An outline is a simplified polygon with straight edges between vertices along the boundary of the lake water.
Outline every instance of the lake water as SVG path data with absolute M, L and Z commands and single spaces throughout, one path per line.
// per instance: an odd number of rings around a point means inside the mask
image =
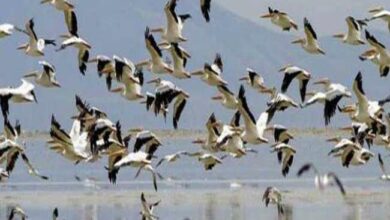
M 276 207 L 271 206 L 267 208 L 261 201 L 262 194 L 267 186 L 277 186 L 283 193 L 283 200 L 288 209 L 286 219 L 333 219 L 390 219 L 390 182 L 384 182 L 377 179 L 381 174 L 377 159 L 373 158 L 366 166 L 343 168 L 338 159 L 326 156 L 333 144 L 325 143 L 325 137 L 310 135 L 299 136 L 290 143 L 298 150 L 293 165 L 288 176 L 283 178 L 275 154 L 270 154 L 269 145 L 254 146 L 260 153 L 248 155 L 242 159 L 226 158 L 221 165 L 217 166 L 211 171 L 205 171 L 200 163 L 194 158 L 183 157 L 175 163 L 163 164 L 157 170 L 164 176 L 164 180 L 158 181 L 159 191 L 154 193 L 150 179 L 150 173 L 144 172 L 138 179 L 134 179 L 136 170 L 129 168 L 120 170 L 117 185 L 108 183 L 107 174 L 104 168 L 106 159 L 90 164 L 81 163 L 77 165 L 72 164 L 47 148 L 45 140 L 35 139 L 27 139 L 27 152 L 32 163 L 39 169 L 41 173 L 50 177 L 50 181 L 42 181 L 28 175 L 23 163 L 19 161 L 9 181 L 0 185 L 0 219 L 6 219 L 10 208 L 16 204 L 24 208 L 30 219 L 51 219 L 51 211 L 58 206 L 61 219 L 99 220 L 140 219 L 140 195 L 143 191 L 151 202 L 161 200 L 161 204 L 156 209 L 156 215 L 163 219 L 200 219 L 209 220 L 230 219 L 234 220 L 255 219 L 278 219 Z M 324 192 L 317 191 L 314 186 L 313 174 L 307 173 L 301 179 L 296 178 L 296 172 L 305 162 L 313 162 L 322 172 L 331 171 L 336 172 L 344 184 L 348 194 L 346 198 L 342 197 L 336 188 L 329 188 Z M 163 145 L 156 154 L 160 157 L 180 150 L 195 151 L 200 149 L 191 143 L 192 139 L 186 138 L 163 138 Z M 388 154 L 381 148 L 375 146 L 372 150 L 376 153 Z M 390 168 L 390 157 L 385 157 L 385 162 Z M 81 177 L 82 181 L 76 181 L 75 176 Z

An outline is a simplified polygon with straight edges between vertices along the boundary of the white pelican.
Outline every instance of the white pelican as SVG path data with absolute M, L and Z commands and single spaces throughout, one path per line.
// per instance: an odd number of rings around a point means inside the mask
M 186 41 L 188 40 L 182 36 L 182 31 L 184 24 L 184 23 L 187 19 L 191 18 L 191 14 L 184 14 L 178 15 L 175 10 L 177 5 L 176 2 L 178 0 L 169 0 L 166 4 L 164 8 L 164 13 L 165 11 L 167 22 L 167 27 L 165 28 L 159 28 L 153 29 L 150 31 L 155 32 L 159 32 L 161 33 L 161 37 L 165 42 L 162 43 L 173 43 L 171 42 L 178 43 Z
M 242 135 L 242 129 L 236 127 L 231 125 L 221 125 L 222 129 L 222 131 L 216 142 L 216 148 L 220 150 L 221 151 L 229 153 L 232 157 L 237 158 L 241 158 L 241 157 L 246 155 L 246 149 L 245 149 L 243 141 L 241 137 Z
M 386 22 L 388 26 L 389 32 L 390 30 L 390 11 L 386 10 L 382 7 L 379 7 L 369 10 L 369 13 L 371 13 L 371 18 L 367 19 L 370 21 L 373 20 L 380 19 Z
M 23 79 L 21 79 L 22 83 L 19 87 L 15 88 L 9 87 L 4 88 L 0 88 L 0 103 L 4 119 L 7 119 L 9 111 L 9 101 L 11 101 L 15 103 L 36 102 L 38 102 L 37 101 L 34 90 L 34 85 L 27 81 Z
M 158 201 L 154 203 L 149 203 L 146 201 L 144 193 L 142 191 L 141 196 L 141 202 L 142 206 L 140 214 L 142 215 L 142 219 L 145 220 L 157 220 L 160 218 L 153 214 L 153 211 L 156 206 L 158 206 L 161 201 Z
M 60 87 L 61 87 L 59 83 L 56 79 L 55 72 L 56 72 L 55 67 L 51 64 L 45 61 L 40 61 L 39 64 L 42 65 L 43 69 L 43 71 L 35 71 L 24 75 L 24 78 L 34 77 L 34 82 L 39 85 L 47 88 Z
M 86 64 L 89 60 L 89 51 L 91 48 L 90 44 L 81 38 L 76 36 L 71 36 L 63 41 L 60 48 L 56 50 L 58 51 L 62 50 L 70 46 L 72 46 L 78 49 L 78 62 L 79 70 L 81 73 L 81 74 L 85 75 L 85 70 L 86 72 L 87 66 Z
M 18 120 L 16 120 L 15 126 L 12 126 L 9 120 L 4 120 L 4 133 L 2 137 L 0 137 L 0 141 L 2 142 L 6 140 L 10 140 L 16 142 L 21 133 L 21 126 Z
M 304 173 L 310 170 L 311 168 L 315 172 L 315 176 L 314 180 L 316 187 L 322 191 L 328 186 L 333 186 L 331 185 L 336 184 L 338 187 L 343 196 L 345 196 L 346 192 L 344 188 L 342 183 L 336 174 L 332 172 L 329 172 L 323 175 L 321 175 L 314 165 L 310 163 L 307 163 L 302 166 L 299 170 L 297 174 L 298 178 L 299 177 Z
M 291 139 L 294 139 L 293 135 L 291 134 L 285 126 L 281 125 L 275 124 L 276 125 L 268 126 L 265 131 L 273 131 L 273 133 L 274 141 L 277 143 L 283 143 L 288 144 Z
M 278 213 L 280 214 L 284 214 L 284 212 L 282 204 L 282 195 L 280 191 L 275 187 L 270 186 L 268 187 L 267 187 L 263 195 L 262 200 L 265 204 L 267 208 L 269 204 L 276 204 L 278 209 Z
M 282 164 L 282 175 L 285 177 L 289 172 L 290 168 L 292 165 L 295 153 L 296 153 L 296 151 L 291 145 L 283 143 L 277 143 L 272 146 L 272 152 L 277 152 L 278 162 Z
M 181 114 L 186 104 L 189 97 L 189 94 L 175 85 L 171 82 L 157 78 L 146 83 L 155 83 L 155 97 L 154 104 L 155 110 L 154 108 L 155 115 L 158 115 L 162 109 L 166 109 L 173 100 L 175 100 L 174 104 L 173 119 L 173 125 L 175 129 L 177 129 Z
M 9 175 L 8 171 L 7 171 L 4 169 L 0 167 L 0 183 L 3 182 L 7 181 L 9 177 Z
M 144 97 L 142 93 L 142 87 L 144 82 L 144 78 L 143 73 L 141 69 L 137 69 L 133 63 L 125 58 L 121 59 L 118 57 L 114 56 L 115 66 L 116 77 L 118 82 L 122 84 L 121 86 L 115 89 L 109 90 L 112 92 L 120 92 L 121 96 L 131 101 L 140 99 Z
M 275 109 L 277 111 L 283 111 L 291 107 L 298 108 L 299 106 L 297 102 L 296 102 L 290 97 L 285 94 L 281 93 L 279 93 L 275 87 L 273 89 L 272 87 L 271 97 L 270 95 L 271 100 L 267 102 L 267 105 L 271 108 Z M 273 115 L 274 114 L 270 115 L 269 121 L 272 119 Z
M 21 207 L 17 206 L 12 208 L 10 214 L 8 218 L 8 220 L 13 220 L 17 215 L 23 220 L 28 218 L 28 217 L 25 212 Z
M 197 157 L 199 162 L 203 163 L 204 167 L 206 171 L 211 170 L 218 164 L 222 164 L 222 160 L 226 157 L 224 156 L 220 158 L 212 154 L 203 152 L 197 152 L 193 153 L 187 153 L 185 154 L 191 157 Z
M 241 85 L 238 97 L 239 102 L 238 109 L 240 113 L 244 119 L 245 128 L 242 137 L 243 141 L 255 145 L 263 143 L 268 143 L 268 139 L 263 136 L 267 125 L 269 121 L 270 115 L 273 115 L 273 109 L 271 108 L 266 111 L 261 113 L 257 121 L 255 119 L 253 115 L 248 106 L 245 94 L 245 89 Z
M 343 166 L 348 167 L 351 165 L 357 166 L 366 164 L 370 159 L 370 158 L 374 157 L 374 154 L 370 151 L 368 149 L 362 148 L 358 150 L 352 149 L 348 150 L 344 152 L 343 151 L 343 156 L 341 157 L 342 163 Z
M 108 89 L 110 90 L 111 88 L 112 82 L 112 78 L 115 77 L 116 77 L 115 66 L 114 62 L 108 57 L 104 55 L 99 55 L 89 60 L 88 59 L 88 63 L 97 63 L 97 68 L 98 76 L 100 77 L 104 74 L 106 77 L 106 84 Z M 114 61 L 116 57 L 117 56 L 114 56 Z
M 261 16 L 261 18 L 270 18 L 272 23 L 277 26 L 281 28 L 284 31 L 290 31 L 291 28 L 298 30 L 298 25 L 289 17 L 287 13 L 283 12 L 280 11 L 276 9 L 272 9 L 271 7 L 268 7 L 268 12 L 270 13 Z
M 215 58 L 213 64 L 211 65 L 207 63 L 204 64 L 204 68 L 202 70 L 198 70 L 191 73 L 191 75 L 199 75 L 202 81 L 203 81 L 207 84 L 213 86 L 223 85 L 227 85 L 226 81 L 222 79 L 221 75 L 223 71 L 223 65 L 221 55 L 217 53 Z
M 205 18 L 206 22 L 209 22 L 210 21 L 210 17 L 209 13 L 210 15 L 211 4 L 211 0 L 200 0 L 200 6 L 203 17 Z
M 378 157 L 379 164 L 382 172 L 382 176 L 381 174 L 380 178 L 382 180 L 390 181 L 390 176 L 387 172 L 384 165 L 384 162 L 383 162 L 381 154 L 379 152 Z
M 171 43 L 171 45 L 169 49 L 170 50 L 173 61 L 173 69 L 172 76 L 177 77 L 175 78 L 183 79 L 190 78 L 191 76 L 189 72 L 185 70 L 188 60 L 190 57 L 189 53 L 186 51 L 181 47 L 180 47 L 178 43 Z
M 372 35 L 366 30 L 366 36 L 367 42 L 373 47 L 358 57 L 363 61 L 365 60 L 369 60 L 371 61 L 379 67 L 380 76 L 385 78 L 388 74 L 390 69 L 390 51 L 386 49 L 387 48 Z
M 23 30 L 19 28 L 12 24 L 4 23 L 2 24 L 0 24 L 0 39 L 8 36 L 12 35 L 14 30 L 21 32 L 23 32 L 28 33 Z
M 64 0 L 43 0 L 39 3 L 43 4 L 47 4 L 48 3 L 54 6 L 57 10 L 62 11 L 66 11 L 74 9 L 74 5 L 69 2 L 70 1 Z
M 348 32 L 345 34 L 336 34 L 332 37 L 339 38 L 343 41 L 341 42 L 352 45 L 360 45 L 365 44 L 361 37 L 361 32 L 364 26 L 368 25 L 362 20 L 357 20 L 354 18 L 350 16 L 349 16 L 344 20 L 346 20 L 348 27 Z
M 287 65 L 287 66 L 280 69 L 279 71 L 284 73 L 284 77 L 283 82 L 281 88 L 282 93 L 288 92 L 287 91 L 287 90 L 292 80 L 295 78 L 299 80 L 300 97 L 303 103 L 305 100 L 307 84 L 311 78 L 311 74 L 307 71 L 299 67 L 291 65 Z
M 156 168 L 160 166 L 164 161 L 171 163 L 177 161 L 179 158 L 180 160 L 180 155 L 183 155 L 187 153 L 184 151 L 180 151 L 173 154 L 170 154 L 165 156 L 161 159 L 159 161 L 156 165 Z
M 294 44 L 301 44 L 302 48 L 307 52 L 311 54 L 320 54 L 325 55 L 325 52 L 320 48 L 318 43 L 317 40 L 317 35 L 316 33 L 307 19 L 308 18 L 304 18 L 304 29 L 306 37 L 307 38 L 301 38 L 292 42 Z
M 248 74 L 245 76 L 239 79 L 240 81 L 244 81 L 251 87 L 257 91 L 261 93 L 269 93 L 272 91 L 267 87 L 266 87 L 264 82 L 264 78 L 253 70 L 254 69 L 248 68 L 246 70 Z
M 32 56 L 35 57 L 44 56 L 44 52 L 43 51 L 46 45 L 50 44 L 56 46 L 55 40 L 51 40 L 38 38 L 34 30 L 34 23 L 33 19 L 31 19 L 25 24 L 26 33 L 29 37 L 29 42 L 18 47 L 17 49 L 20 50 L 24 50 L 26 55 Z
M 206 124 L 207 133 L 207 137 L 204 139 L 198 139 L 192 142 L 192 143 L 196 144 L 200 144 L 202 149 L 208 152 L 213 153 L 218 152 L 218 148 L 217 150 L 216 145 L 217 140 L 221 133 L 217 125 L 218 125 L 218 123 L 214 113 L 212 113 L 209 118 Z
M 74 11 L 75 10 L 65 10 L 64 13 L 65 22 L 68 30 L 68 34 L 64 35 L 65 36 L 74 36 L 78 37 L 78 28 L 77 17 Z
M 150 59 L 141 62 L 136 65 L 140 67 L 146 66 L 149 71 L 155 74 L 172 73 L 174 71 L 170 65 L 163 61 L 163 58 L 161 49 L 157 44 L 153 36 L 150 32 L 149 27 L 146 27 L 145 34 L 145 44 L 150 56 Z
M 335 115 L 338 104 L 340 100 L 344 97 L 351 98 L 352 96 L 351 92 L 344 86 L 340 84 L 331 83 L 328 79 L 325 78 L 318 81 L 313 84 L 324 84 L 325 90 L 324 92 L 309 92 L 305 94 L 311 96 L 301 107 L 306 107 L 318 102 L 324 104 L 324 113 L 325 125 L 329 125 L 331 118 Z
M 214 100 L 221 101 L 222 105 L 228 109 L 231 109 L 236 110 L 238 105 L 238 101 L 234 93 L 231 91 L 229 89 L 226 85 L 218 85 L 217 88 L 220 94 L 217 95 L 211 98 Z

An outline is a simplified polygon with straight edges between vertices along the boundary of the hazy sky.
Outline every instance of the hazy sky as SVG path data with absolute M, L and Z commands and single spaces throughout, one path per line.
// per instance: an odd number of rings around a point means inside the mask
M 281 0 L 277 1 L 273 0 L 221 0 L 213 0 L 232 11 L 259 24 L 269 28 L 275 29 L 275 27 L 271 27 L 271 23 L 259 18 L 259 15 L 267 12 L 267 7 L 270 6 L 289 13 L 294 20 L 300 25 L 302 22 L 304 16 L 308 17 L 320 36 L 332 34 L 346 29 L 346 24 L 343 20 L 348 16 L 353 16 L 357 18 L 364 18 L 370 15 L 367 12 L 370 7 L 383 6 L 386 8 L 390 8 L 390 1 L 386 0 L 317 0 L 313 1 L 307 0 Z M 374 28 L 382 29 L 383 30 L 387 28 L 385 24 L 377 20 Z

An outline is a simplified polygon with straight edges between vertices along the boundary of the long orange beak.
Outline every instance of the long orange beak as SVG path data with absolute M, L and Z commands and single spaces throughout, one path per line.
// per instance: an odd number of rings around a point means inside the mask
M 272 14 L 264 14 L 266 15 L 262 15 L 259 17 L 264 18 L 271 18 L 272 16 Z

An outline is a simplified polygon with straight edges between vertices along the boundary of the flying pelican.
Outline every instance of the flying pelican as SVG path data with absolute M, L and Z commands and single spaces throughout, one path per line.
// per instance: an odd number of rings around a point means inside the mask
M 112 92 L 118 92 L 125 98 L 130 101 L 137 100 L 145 97 L 142 94 L 142 88 L 144 81 L 144 77 L 143 73 L 141 69 L 137 69 L 133 63 L 125 58 L 123 60 L 118 57 L 114 57 L 115 65 L 115 70 L 118 83 L 124 84 L 119 87 L 115 89 L 109 90 Z
M 222 60 L 221 55 L 217 53 L 215 58 L 213 64 L 211 65 L 207 63 L 204 64 L 204 68 L 202 70 L 198 70 L 191 73 L 191 75 L 199 75 L 202 81 L 211 86 L 226 85 L 228 85 L 226 81 L 222 79 L 221 75 L 223 71 L 223 64 Z
M 301 44 L 302 48 L 307 52 L 311 54 L 320 54 L 325 55 L 325 52 L 320 48 L 318 43 L 317 40 L 317 35 L 316 33 L 309 22 L 307 18 L 304 18 L 304 27 L 306 38 L 301 38 L 292 42 L 294 44 Z
M 214 113 L 212 113 L 208 119 L 207 124 L 206 122 L 207 136 L 205 139 L 198 139 L 192 142 L 192 143 L 196 144 L 200 144 L 202 149 L 208 152 L 213 153 L 218 152 L 218 150 L 216 147 L 217 140 L 221 133 L 217 125 L 218 125 L 217 120 Z
M 289 172 L 290 168 L 292 165 L 295 153 L 296 153 L 296 151 L 291 145 L 283 143 L 277 143 L 272 146 L 272 152 L 277 152 L 278 162 L 282 164 L 282 175 L 285 177 Z
M 156 220 L 160 218 L 155 215 L 153 214 L 154 208 L 158 206 L 161 201 L 158 201 L 154 203 L 149 203 L 146 201 L 144 193 L 142 191 L 141 196 L 141 200 L 142 208 L 140 214 L 142 215 L 142 219 L 145 220 Z
M 238 109 L 240 113 L 244 119 L 245 128 L 242 137 L 243 141 L 254 145 L 264 143 L 268 143 L 268 139 L 263 136 L 267 125 L 269 123 L 269 119 L 274 113 L 274 109 L 270 108 L 266 112 L 261 113 L 257 121 L 255 119 L 248 106 L 245 94 L 245 89 L 241 85 L 238 97 L 239 102 Z
M 78 49 L 78 62 L 79 70 L 82 75 L 85 75 L 85 72 L 87 68 L 87 65 L 86 65 L 89 60 L 89 51 L 91 48 L 90 44 L 81 38 L 76 36 L 71 36 L 63 41 L 60 48 L 55 51 L 58 51 L 63 50 L 70 46 L 72 46 Z
M 0 168 L 0 183 L 3 182 L 7 181 L 9 177 L 9 175 L 8 171 L 4 170 L 6 169 Z
M 315 172 L 315 176 L 314 180 L 316 187 L 322 191 L 328 186 L 333 186 L 331 185 L 336 184 L 340 190 L 340 191 L 344 197 L 346 193 L 342 183 L 336 174 L 332 172 L 329 172 L 323 175 L 321 175 L 314 165 L 310 163 L 307 163 L 302 166 L 299 170 L 297 174 L 299 178 L 303 173 L 307 172 L 311 169 Z
M 287 66 L 280 69 L 279 72 L 283 72 L 284 73 L 284 77 L 283 82 L 281 88 L 282 93 L 286 92 L 292 80 L 295 78 L 299 80 L 300 94 L 302 102 L 306 101 L 305 100 L 307 84 L 311 78 L 311 74 L 307 71 L 299 67 L 291 65 L 287 65 Z
M 4 23 L 2 24 L 0 24 L 0 39 L 8 36 L 12 35 L 14 30 L 21 32 L 23 32 L 28 33 L 23 30 L 19 28 L 12 24 Z
M 189 97 L 189 94 L 175 85 L 169 81 L 159 79 L 161 78 L 157 78 L 147 82 L 148 84 L 155 83 L 155 87 L 156 87 L 155 91 L 156 93 L 154 103 L 155 110 L 154 108 L 155 115 L 159 114 L 162 109 L 166 109 L 170 103 L 174 100 L 173 123 L 174 128 L 177 129 L 181 114 L 186 104 Z
M 115 65 L 113 61 L 108 57 L 104 55 L 99 55 L 89 60 L 88 59 L 88 63 L 97 63 L 97 68 L 98 76 L 100 77 L 104 74 L 106 77 L 106 84 L 108 89 L 110 90 L 111 88 L 112 82 L 112 78 L 116 76 L 115 67 Z M 117 59 L 119 59 L 115 56 L 114 57 L 114 61 L 116 57 Z
M 228 109 L 231 109 L 236 110 L 238 105 L 238 101 L 233 92 L 229 90 L 229 88 L 225 85 L 218 85 L 217 88 L 220 94 L 213 97 L 211 98 L 214 100 L 221 101 L 222 105 Z
M 164 13 L 165 11 L 167 21 L 167 25 L 166 29 L 162 28 L 160 28 L 152 29 L 151 32 L 160 32 L 161 34 L 161 38 L 165 41 L 162 43 L 173 43 L 171 42 L 178 43 L 186 41 L 188 40 L 182 36 L 182 30 L 184 26 L 184 22 L 188 19 L 191 18 L 191 14 L 184 14 L 178 15 L 175 10 L 177 5 L 176 2 L 178 0 L 169 0 L 166 4 L 164 8 Z
M 285 94 L 281 93 L 279 93 L 275 87 L 273 87 L 271 93 L 271 97 L 270 95 L 271 100 L 267 102 L 267 106 L 275 110 L 276 111 L 283 111 L 291 107 L 298 108 L 299 106 L 293 99 Z M 272 119 L 273 115 L 274 114 L 270 115 L 270 116 L 268 120 L 270 121 Z
M 293 135 L 291 134 L 285 126 L 276 124 L 275 125 L 269 126 L 264 130 L 267 131 L 273 131 L 274 141 L 277 143 L 283 143 L 288 144 L 291 139 L 294 139 Z
M 69 2 L 70 1 L 64 0 L 42 0 L 41 3 L 42 4 L 46 4 L 48 3 L 54 6 L 57 10 L 61 11 L 65 11 L 72 10 L 74 9 L 74 5 Z
M 33 19 L 31 19 L 25 24 L 26 33 L 29 37 L 29 42 L 18 47 L 17 49 L 20 50 L 24 50 L 26 55 L 32 56 L 35 57 L 44 56 L 44 52 L 43 51 L 46 45 L 50 44 L 56 46 L 55 40 L 51 40 L 38 38 L 34 30 L 34 23 Z
M 194 153 L 186 153 L 185 155 L 198 158 L 198 161 L 202 163 L 203 163 L 205 170 L 208 171 L 213 169 L 215 165 L 220 164 L 222 164 L 222 160 L 226 157 L 226 155 L 220 158 L 212 154 L 203 152 L 196 152 Z
M 175 72 L 174 71 L 171 66 L 164 62 L 163 60 L 162 53 L 161 49 L 156 42 L 153 35 L 150 32 L 149 27 L 146 27 L 145 34 L 145 44 L 148 51 L 150 55 L 150 59 L 145 61 L 143 61 L 137 64 L 137 66 L 141 67 L 146 66 L 149 71 L 155 74 L 171 73 Z
M 386 22 L 388 26 L 389 32 L 390 30 L 390 11 L 386 10 L 382 7 L 379 7 L 369 10 L 369 13 L 371 13 L 371 18 L 367 19 L 370 21 L 373 20 L 380 19 Z
M 269 13 L 261 16 L 261 18 L 270 18 L 272 23 L 277 26 L 281 28 L 284 31 L 290 31 L 291 28 L 298 30 L 298 25 L 289 17 L 287 13 L 283 12 L 280 11 L 276 9 L 271 9 L 273 8 L 269 7 L 268 8 Z
M 19 87 L 15 88 L 9 87 L 4 88 L 0 88 L 0 103 L 4 119 L 7 119 L 9 112 L 9 101 L 11 101 L 15 103 L 36 102 L 38 102 L 37 101 L 34 90 L 34 85 L 27 81 L 23 79 L 21 79 L 22 83 Z
M 267 208 L 270 203 L 272 204 L 276 204 L 278 209 L 278 213 L 283 215 L 284 213 L 283 205 L 281 204 L 282 200 L 282 195 L 280 191 L 275 187 L 270 186 L 268 187 L 267 187 L 263 195 L 262 199 L 263 203 L 264 201 Z
M 232 157 L 237 158 L 241 158 L 241 157 L 246 155 L 246 151 L 242 138 L 241 138 L 243 130 L 233 125 L 220 124 L 220 127 L 222 127 L 222 131 L 217 140 L 216 144 L 216 148 L 220 151 L 226 152 L 230 154 Z
M 379 67 L 380 76 L 385 78 L 388 74 L 390 69 L 390 53 L 382 43 L 380 42 L 372 35 L 366 30 L 366 36 L 367 42 L 371 45 L 371 49 L 370 49 L 359 56 L 360 60 L 364 61 L 365 60 L 369 60 L 371 61 Z
M 253 70 L 254 69 L 248 68 L 246 70 L 248 74 L 245 76 L 239 79 L 240 81 L 244 81 L 251 87 L 257 91 L 261 93 L 269 93 L 272 91 L 267 87 L 265 86 L 264 82 L 264 78 Z
M 16 142 L 21 133 L 21 126 L 18 120 L 16 120 L 15 126 L 12 126 L 9 120 L 4 120 L 4 132 L 3 136 L 0 136 L 0 142 L 4 142 L 6 140 L 10 140 Z
M 357 20 L 354 18 L 350 16 L 349 16 L 344 20 L 346 20 L 348 27 L 348 32 L 345 34 L 336 34 L 332 37 L 339 38 L 343 41 L 341 42 L 352 45 L 360 45 L 365 44 L 361 37 L 361 32 L 363 28 L 363 26 L 366 26 L 367 25 L 364 20 Z
M 156 169 L 158 167 L 165 161 L 169 162 L 169 163 L 177 161 L 179 158 L 180 160 L 180 155 L 184 155 L 187 153 L 184 151 L 180 151 L 173 154 L 170 154 L 165 156 L 161 159 L 159 161 L 156 165 Z
M 200 6 L 203 17 L 205 18 L 206 22 L 209 22 L 210 21 L 210 17 L 209 13 L 210 15 L 211 4 L 211 0 L 200 0 Z
M 379 163 L 382 173 L 381 177 L 379 178 L 382 180 L 390 181 L 388 180 L 390 180 L 390 176 L 386 171 L 383 160 L 382 161 L 382 157 L 380 153 L 378 155 L 378 159 Z
M 173 61 L 173 69 L 172 76 L 173 76 L 180 79 L 192 78 L 189 72 L 185 70 L 188 60 L 191 57 L 187 51 L 186 51 L 181 47 L 180 47 L 178 43 L 171 43 L 171 45 L 169 48 Z
M 40 61 L 39 64 L 42 65 L 43 69 L 43 71 L 42 72 L 38 71 L 35 71 L 24 75 L 24 79 L 25 78 L 33 77 L 36 84 L 37 84 L 44 87 L 49 88 L 57 87 L 61 87 L 59 83 L 56 79 L 55 74 L 55 67 L 51 64 L 45 61 Z
M 28 216 L 26 215 L 24 210 L 21 207 L 17 206 L 12 208 L 10 214 L 8 218 L 8 220 L 12 220 L 14 219 L 17 214 L 22 220 L 27 219 Z

